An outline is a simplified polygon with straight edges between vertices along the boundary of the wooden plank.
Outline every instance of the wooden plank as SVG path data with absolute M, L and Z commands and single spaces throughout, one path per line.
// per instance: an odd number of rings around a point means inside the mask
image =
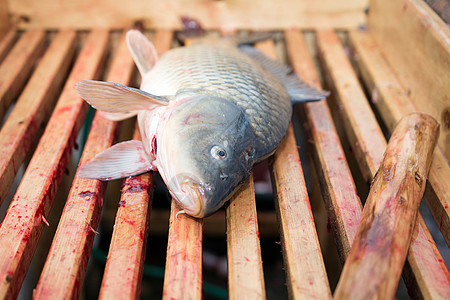
M 240 189 L 230 200 L 226 210 L 227 234 L 228 281 L 229 299 L 265 299 L 265 288 L 260 245 L 258 223 L 256 208 L 253 172 Z M 256 45 L 261 49 L 266 44 L 263 42 Z M 252 278 L 251 282 L 245 280 L 245 278 Z
M 287 276 L 288 291 L 291 298 L 297 298 L 304 297 L 320 299 L 331 298 L 331 293 L 320 247 L 307 192 L 300 160 L 294 135 L 292 124 L 288 128 L 286 135 L 273 157 L 273 162 L 271 168 L 272 176 L 272 185 L 274 189 L 276 209 L 277 213 L 285 267 Z M 260 50 L 276 60 L 274 46 L 272 40 L 258 44 Z
M 0 298 L 16 298 L 32 258 L 52 204 L 67 163 L 70 151 L 74 143 L 75 138 L 83 122 L 87 107 L 84 102 L 76 93 L 74 86 L 79 80 L 97 77 L 104 57 L 108 39 L 108 31 L 99 29 L 92 32 L 89 36 L 83 48 L 67 81 L 50 120 L 25 173 L 21 183 L 13 199 L 0 228 L 0 255 L 3 259 L 0 262 Z
M 122 195 L 116 217 L 113 234 L 103 277 L 99 298 L 102 299 L 112 299 L 117 298 L 119 294 L 121 299 L 138 299 L 140 294 L 145 253 L 152 199 L 150 190 L 152 183 L 152 174 L 148 173 L 142 175 L 126 179 L 122 188 Z M 155 46 L 158 50 L 163 51 L 170 48 L 173 34 L 169 31 L 163 32 L 158 30 L 153 41 Z M 139 131 L 136 128 L 134 139 L 140 139 Z
M 202 256 L 203 234 L 203 219 L 199 219 L 191 217 L 185 214 L 178 216 L 177 214 L 181 211 L 176 202 L 172 200 L 170 216 L 168 241 L 163 289 L 163 299 L 202 299 Z M 163 31 L 159 38 L 162 40 L 168 40 Z M 187 40 L 186 44 L 192 43 L 192 40 Z
M 122 194 L 116 218 L 115 224 L 100 292 L 99 299 L 138 299 L 140 294 L 142 277 L 144 267 L 147 233 L 151 208 L 151 199 L 152 173 L 147 173 L 136 177 L 126 178 L 122 187 Z
M 441 131 L 440 138 L 438 143 L 447 159 L 450 159 L 450 83 L 450 29 L 423 0 L 391 1 L 372 0 L 368 19 L 370 31 L 376 41 L 382 50 L 384 55 L 418 110 L 433 115 L 441 124 Z
M 2 62 L 9 52 L 16 41 L 17 35 L 17 29 L 15 28 L 10 28 L 4 35 L 0 40 L 0 63 Z
M 95 233 L 102 208 L 105 184 L 97 180 L 75 177 L 49 253 L 34 294 L 35 299 L 62 298 L 68 298 L 75 299 L 79 298 L 81 288 Z M 111 146 L 117 135 L 117 123 L 104 119 L 98 113 L 94 118 L 90 132 L 79 165 L 83 164 L 92 159 L 95 155 Z M 131 80 L 134 67 L 133 61 L 128 52 L 124 34 L 110 69 L 107 80 L 127 85 Z
M 255 201 L 255 192 L 254 188 L 253 175 L 251 175 L 232 198 L 229 203 L 226 210 L 227 228 L 227 237 L 228 279 L 228 289 L 229 299 L 265 299 L 266 297 L 259 237 L 258 222 Z
M 75 53 L 75 44 L 76 32 L 72 30 L 67 30 L 59 32 L 46 52 L 18 100 L 10 115 L 1 129 L 0 134 L 0 182 L 2 182 L 0 189 L 0 204 L 5 197 L 18 169 L 21 165 L 31 145 L 35 139 L 36 134 L 43 121 L 48 117 L 52 109 L 57 98 L 58 93 L 71 64 Z
M 439 133 L 439 124 L 431 115 L 414 113 L 404 116 L 396 127 L 390 139 L 381 164 L 371 186 L 370 192 L 363 210 L 362 218 L 355 241 L 346 261 L 334 295 L 334 299 L 394 299 L 398 284 L 409 246 L 421 199 L 425 190 L 427 175 L 431 165 L 431 161 Z
M 345 125 L 346 132 L 355 153 L 359 153 L 358 162 L 366 180 L 370 181 L 375 174 L 376 170 L 368 172 L 367 165 L 379 166 L 382 160 L 382 155 L 386 147 L 386 141 L 379 128 L 373 114 L 362 110 L 370 108 L 350 63 L 336 34 L 330 31 L 319 31 L 317 35 L 319 50 L 319 56 L 325 70 L 325 77 L 341 110 L 343 121 Z M 448 292 L 435 284 L 436 278 L 449 278 L 449 272 L 433 240 L 424 240 L 419 238 L 431 236 L 420 214 L 415 225 L 421 227 L 414 230 L 426 233 L 412 239 L 407 260 L 407 264 L 412 272 L 404 275 L 405 280 L 410 283 L 415 282 L 421 285 L 417 288 L 422 296 L 429 294 L 435 297 L 440 297 Z M 355 129 L 349 127 L 348 124 L 353 124 L 359 131 L 359 135 L 354 134 Z M 367 118 L 360 119 L 361 114 Z M 410 290 L 417 287 L 409 286 Z
M 331 227 L 335 235 L 341 260 L 345 261 L 356 234 L 361 217 L 362 206 L 348 165 L 326 101 L 306 103 L 304 106 L 315 151 L 315 165 L 319 175 L 323 197 L 327 205 L 330 216 Z M 320 88 L 318 75 L 304 39 L 299 30 L 289 30 L 285 32 L 288 55 L 295 72 L 305 81 Z
M 9 12 L 8 5 L 8 1 L 6 0 L 0 0 L 0 40 L 6 34 L 10 27 Z
M 272 1 L 256 0 L 251 2 L 242 0 L 234 1 L 173 0 L 169 1 L 145 0 L 133 0 L 124 5 L 119 1 L 97 2 L 89 0 L 82 0 L 70 3 L 63 1 L 56 2 L 50 1 L 44 1 L 39 4 L 31 0 L 9 0 L 10 13 L 17 19 L 21 28 L 39 27 L 50 28 L 57 28 L 72 27 L 85 29 L 95 27 L 122 28 L 129 26 L 137 20 L 142 20 L 145 28 L 156 28 L 179 29 L 181 24 L 179 19 L 181 15 L 187 15 L 200 20 L 204 27 L 210 29 L 232 28 L 271 29 L 288 28 L 292 26 L 301 27 L 315 27 L 319 28 L 348 27 L 355 28 L 365 22 L 364 10 L 367 6 L 369 0 L 343 0 L 339 1 L 325 0 L 312 3 L 303 1 L 287 0 L 281 5 Z
M 369 32 L 365 31 L 350 31 L 350 41 L 355 53 L 355 61 L 364 81 L 372 95 L 372 101 L 379 110 L 382 117 L 389 130 L 392 131 L 395 125 L 403 115 L 416 111 L 416 108 L 408 97 L 400 83 L 385 59 L 380 49 Z M 425 196 L 428 205 L 448 245 L 450 245 L 450 222 L 449 218 L 450 208 L 450 180 L 443 180 L 450 177 L 450 168 L 442 152 L 436 150 L 428 179 L 431 184 L 427 189 Z
M 169 228 L 168 245 L 167 250 L 165 272 L 163 290 L 163 299 L 202 299 L 202 247 L 203 237 L 202 233 L 203 219 L 199 219 L 191 217 L 185 214 L 177 215 L 181 210 L 174 201 L 172 201 Z
M 45 32 L 41 30 L 26 31 L 20 39 L 12 49 L 0 66 L 0 120 L 2 120 L 9 106 L 12 102 L 19 94 L 33 68 L 35 62 L 44 49 L 45 41 Z

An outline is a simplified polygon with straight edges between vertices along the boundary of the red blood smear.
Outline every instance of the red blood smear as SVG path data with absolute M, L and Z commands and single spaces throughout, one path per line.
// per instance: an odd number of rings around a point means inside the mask
M 85 191 L 81 192 L 78 194 L 79 196 L 84 198 L 85 197 L 92 197 L 94 194 L 94 192 L 88 191 Z

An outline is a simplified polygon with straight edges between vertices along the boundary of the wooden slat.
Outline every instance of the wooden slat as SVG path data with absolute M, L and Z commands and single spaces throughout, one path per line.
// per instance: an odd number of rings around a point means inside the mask
M 139 298 L 141 286 L 143 268 L 151 207 L 151 193 L 150 189 L 152 182 L 152 175 L 149 173 L 126 179 L 122 188 L 122 195 L 115 222 L 114 229 L 102 282 L 99 299 L 111 299 L 116 298 L 119 294 L 121 299 L 135 299 Z M 153 42 L 159 53 L 162 53 L 170 48 L 173 34 L 169 31 L 157 31 L 154 37 Z M 139 132 L 137 128 L 133 139 L 140 139 Z
M 386 141 L 379 128 L 372 112 L 366 111 L 370 109 L 361 87 L 341 44 L 336 34 L 330 31 L 319 31 L 317 34 L 319 50 L 319 54 L 325 70 L 325 76 L 341 111 L 347 135 L 357 157 L 360 168 L 367 181 L 371 180 L 375 174 L 376 170 L 368 169 L 368 166 L 379 166 L 386 146 Z M 406 263 L 411 267 L 412 274 L 406 273 L 404 277 L 407 283 L 415 282 L 420 284 L 419 289 L 421 296 L 430 295 L 434 297 L 440 297 L 448 292 L 439 285 L 435 284 L 436 278 L 449 278 L 449 272 L 435 244 L 432 240 L 418 238 L 431 236 L 420 214 L 419 213 L 416 225 L 420 229 L 414 229 L 425 233 L 425 235 L 413 238 Z M 411 285 L 409 289 L 415 289 Z
M 255 198 L 254 181 L 253 183 L 253 173 L 236 194 L 232 198 L 226 210 L 227 234 L 228 280 L 229 299 L 265 299 L 265 288 L 261 254 Z M 251 282 L 245 281 L 245 278 L 252 278 Z M 265 44 L 260 43 L 256 46 L 260 48 Z
M 67 27 L 78 28 L 106 27 L 111 28 L 123 28 L 129 26 L 137 20 L 142 20 L 146 28 L 159 28 L 180 29 L 180 15 L 187 15 L 200 20 L 205 28 L 211 29 L 232 28 L 271 29 L 288 28 L 292 26 L 325 28 L 340 27 L 357 27 L 365 22 L 364 10 L 367 6 L 369 0 L 343 0 L 339 1 L 327 0 L 318 1 L 312 5 L 304 1 L 286 0 L 281 6 L 276 2 L 260 0 L 250 1 L 239 0 L 230 2 L 194 0 L 188 1 L 184 0 L 180 1 L 136 0 L 130 1 L 125 5 L 119 1 L 98 2 L 87 0 L 81 0 L 69 3 L 62 1 L 44 1 L 39 4 L 34 1 L 26 0 L 18 1 L 9 0 L 10 13 L 18 19 L 20 28 L 32 28 L 37 26 L 47 28 L 63 28 Z M 26 22 L 18 17 L 27 16 Z
M 394 299 L 409 246 L 421 199 L 425 190 L 427 177 L 439 133 L 439 124 L 432 116 L 420 113 L 414 113 L 404 116 L 394 130 L 386 149 L 383 160 L 375 176 L 365 204 L 361 221 L 356 237 L 343 269 L 334 295 L 334 299 Z
M 75 51 L 75 44 L 76 32 L 72 30 L 68 30 L 58 33 L 51 45 L 47 50 L 18 100 L 10 115 L 1 129 L 0 134 L 0 204 L 7 193 L 10 186 L 30 147 L 41 124 L 49 115 L 57 98 L 58 93 L 65 77 L 72 62 Z
M 342 262 L 344 262 L 352 244 L 361 218 L 362 205 L 356 190 L 350 170 L 328 107 L 325 100 L 317 102 L 307 103 L 304 106 L 312 138 L 315 151 L 315 165 L 318 172 L 322 188 L 324 199 L 326 202 L 330 216 L 331 227 L 335 233 L 339 252 Z M 287 49 L 290 60 L 295 72 L 305 81 L 320 88 L 318 75 L 304 39 L 299 30 L 287 30 L 285 34 Z
M 167 250 L 165 272 L 163 291 L 163 299 L 202 299 L 202 249 L 203 237 L 202 233 L 203 219 L 194 218 L 184 214 L 176 216 L 180 209 L 174 201 L 172 201 L 169 228 L 168 245 Z
M 16 28 L 11 28 L 6 33 L 0 40 L 0 63 L 1 63 L 8 53 L 14 44 L 16 40 L 17 35 L 17 31 Z
M 277 211 L 284 261 L 287 277 L 288 290 L 290 297 L 295 298 L 306 297 L 310 298 L 323 299 L 331 298 L 331 293 L 320 247 L 307 192 L 301 164 L 291 123 L 285 137 L 273 157 L 272 170 L 272 185 L 274 189 L 276 211 Z M 258 45 L 260 50 L 276 60 L 273 41 L 267 41 Z
M 62 298 L 79 298 L 81 288 L 95 233 L 102 208 L 105 184 L 97 180 L 75 177 L 49 253 L 34 294 L 35 299 Z M 117 135 L 117 123 L 105 119 L 97 114 L 94 118 L 89 136 L 86 142 L 83 154 L 80 160 L 81 165 L 92 159 L 95 155 L 111 146 Z M 114 59 L 107 80 L 111 82 L 116 82 L 127 85 L 131 79 L 134 65 L 131 57 L 128 52 L 124 34 Z
M 383 56 L 382 52 L 369 32 L 363 31 L 352 31 L 350 34 L 350 40 L 353 48 L 356 53 L 356 63 L 364 81 L 372 95 L 372 101 L 379 110 L 382 117 L 389 130 L 392 131 L 395 125 L 403 115 L 416 111 L 415 107 L 400 84 L 397 78 Z M 435 151 L 430 172 L 428 179 L 431 184 L 426 192 L 425 197 L 432 213 L 448 245 L 450 245 L 450 222 L 449 218 L 450 208 L 450 168 L 446 160 L 441 151 Z
M 383 52 L 384 56 L 392 67 L 397 77 L 419 111 L 430 114 L 436 118 L 442 125 L 439 144 L 447 159 L 450 159 L 450 109 L 449 105 L 450 85 L 450 29 L 423 0 L 392 1 L 372 0 L 368 20 L 371 33 Z
M 227 238 L 228 280 L 229 299 L 266 299 L 260 246 L 258 224 L 255 200 L 255 192 L 254 188 L 253 175 L 251 175 L 232 198 L 229 203 L 226 210 L 227 226 Z
M 177 213 L 181 211 L 177 204 L 172 199 L 169 227 L 168 241 L 163 289 L 163 299 L 202 299 L 202 258 L 203 236 L 203 219 L 196 219 L 184 214 L 177 216 Z M 160 38 L 162 41 L 167 40 L 167 33 L 162 32 Z M 193 41 L 189 39 L 185 41 L 187 46 Z
M 0 39 L 5 35 L 7 31 L 10 27 L 9 12 L 7 0 L 0 0 Z
M 139 176 L 126 178 L 122 187 L 122 194 L 117 214 L 102 283 L 100 292 L 99 299 L 118 299 L 120 294 L 120 299 L 138 299 L 140 295 L 143 270 L 144 266 L 147 234 L 151 209 L 151 199 L 152 173 L 146 173 Z
M 18 95 L 32 70 L 34 64 L 36 60 L 43 51 L 45 42 L 45 32 L 42 30 L 33 30 L 25 32 L 25 33 L 11 50 L 0 66 L 0 120 L 2 120 L 10 104 Z
M 26 273 L 45 223 L 45 217 L 49 212 L 67 163 L 70 151 L 74 143 L 75 138 L 83 122 L 87 107 L 84 102 L 76 93 L 73 85 L 80 80 L 96 77 L 103 60 L 108 39 L 108 31 L 99 29 L 92 32 L 88 38 L 65 86 L 46 129 L 24 175 L 21 183 L 13 199 L 0 228 L 0 257 L 4 258 L 0 262 L 0 298 L 12 298 L 16 297 Z

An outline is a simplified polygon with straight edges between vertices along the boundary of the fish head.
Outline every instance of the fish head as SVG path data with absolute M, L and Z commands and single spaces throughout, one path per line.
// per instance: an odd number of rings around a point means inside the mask
M 186 213 L 194 217 L 205 217 L 217 211 L 230 197 L 243 181 L 249 176 L 254 163 L 255 153 L 254 143 L 256 137 L 244 110 L 227 100 L 219 97 L 201 96 L 195 96 L 171 109 L 162 122 L 162 128 L 158 130 L 157 143 L 157 163 L 158 169 L 173 198 Z

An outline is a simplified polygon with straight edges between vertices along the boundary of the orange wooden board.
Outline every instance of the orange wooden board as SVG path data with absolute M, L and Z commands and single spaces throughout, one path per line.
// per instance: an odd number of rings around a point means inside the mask
M 0 228 L 0 256 L 4 258 L 0 263 L 0 278 L 9 278 L 0 282 L 0 298 L 9 297 L 16 297 L 26 273 L 45 223 L 45 218 L 48 214 L 51 207 L 68 159 L 69 153 L 74 143 L 75 137 L 79 130 L 84 119 L 87 107 L 82 99 L 78 97 L 73 87 L 77 81 L 88 78 L 95 78 L 100 68 L 104 57 L 108 39 L 108 30 L 95 30 L 90 35 L 80 54 L 60 97 L 53 114 L 43 135 L 19 187 L 13 199 Z

